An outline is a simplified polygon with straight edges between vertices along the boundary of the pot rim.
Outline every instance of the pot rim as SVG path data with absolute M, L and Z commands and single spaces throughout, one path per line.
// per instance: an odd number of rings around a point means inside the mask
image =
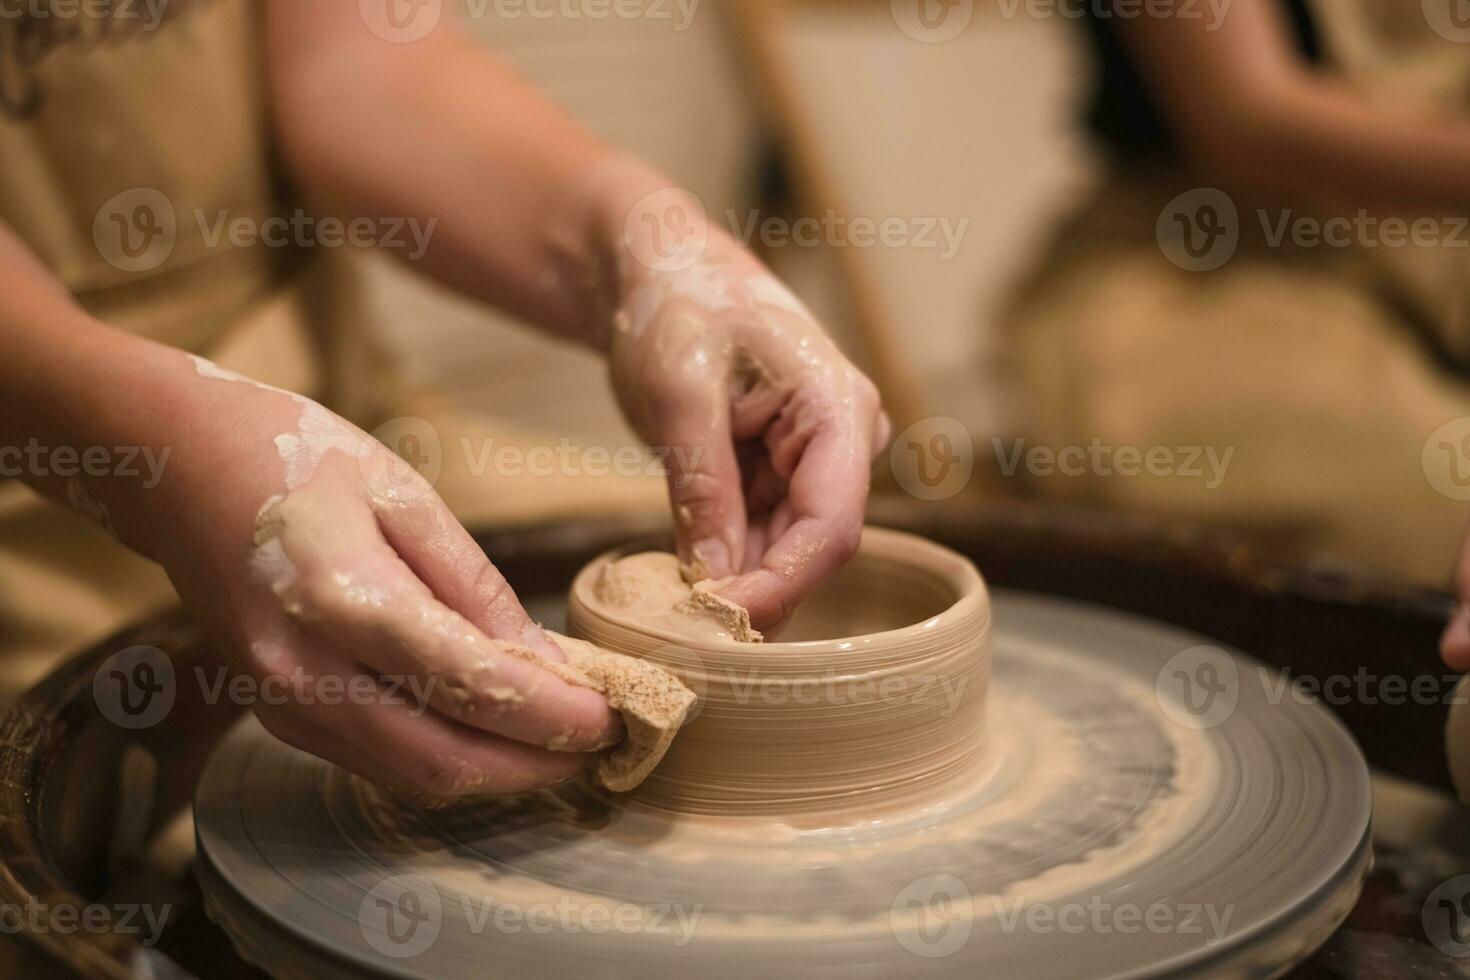
M 964 555 L 916 534 L 870 525 L 864 527 L 856 561 L 865 556 L 883 556 L 934 574 L 936 579 L 952 587 L 958 598 L 947 607 L 916 623 L 872 633 L 812 640 L 751 643 L 720 639 L 697 640 L 675 630 L 636 624 L 612 613 L 595 598 L 591 580 L 608 562 L 625 556 L 642 542 L 627 542 L 600 554 L 576 574 L 568 594 L 569 603 L 617 627 L 670 645 L 712 652 L 750 654 L 754 652 L 798 654 L 891 644 L 898 646 L 918 640 L 943 625 L 977 615 L 988 621 L 988 591 L 977 566 Z M 591 602 L 583 601 L 584 594 L 592 598 Z

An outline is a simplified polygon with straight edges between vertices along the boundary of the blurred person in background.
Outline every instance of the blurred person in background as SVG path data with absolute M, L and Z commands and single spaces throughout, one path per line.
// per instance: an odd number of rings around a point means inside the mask
M 563 657 L 428 484 L 364 432 L 385 414 L 386 368 L 361 324 L 360 291 L 340 248 L 320 247 L 318 219 L 331 215 L 436 280 L 559 336 L 604 352 L 620 403 L 641 437 L 671 451 L 668 480 L 679 554 L 692 576 L 727 579 L 721 590 L 769 626 L 855 550 L 861 528 L 871 461 L 889 435 L 874 386 L 835 349 L 803 305 L 657 171 L 598 142 L 444 23 L 419 32 L 384 3 L 290 0 L 173 0 L 154 23 L 139 23 L 140 5 L 79 17 L 42 6 L 0 22 L 0 276 L 0 443 L 9 479 L 0 484 L 0 614 L 10 686 L 39 677 L 52 659 L 178 593 L 233 667 L 260 680 L 292 676 L 348 682 L 366 673 L 446 677 L 424 713 L 407 704 L 291 703 L 256 708 L 267 728 L 291 743 L 401 790 L 440 798 L 542 786 L 574 775 L 590 752 L 619 737 L 619 722 L 599 695 L 570 686 L 497 643 Z M 502 693 L 493 712 L 448 688 L 492 676 Z
M 1004 318 L 1025 404 L 1026 435 L 1047 446 L 1165 447 L 1175 463 L 1203 450 L 1228 463 L 1217 481 L 1184 480 L 1166 468 L 1121 480 L 1095 466 L 1077 478 L 1037 480 L 1040 491 L 1234 526 L 1285 550 L 1324 552 L 1417 582 L 1442 582 L 1463 537 L 1470 484 L 1470 235 L 1470 30 L 1430 4 L 1347 0 L 1231 0 L 1219 18 L 1148 15 L 1148 5 L 1087 4 L 1087 29 L 1101 72 L 1089 122 L 1108 156 L 1106 178 L 1057 233 L 1049 253 Z M 1463 604 L 1444 637 L 1443 652 L 1452 667 L 1470 669 L 1470 608 Z M 1470 566 L 1458 576 L 1462 597 L 1470 597 Z

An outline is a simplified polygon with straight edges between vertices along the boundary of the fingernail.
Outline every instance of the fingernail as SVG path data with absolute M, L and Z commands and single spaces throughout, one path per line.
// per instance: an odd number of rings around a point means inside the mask
M 729 550 L 724 542 L 716 538 L 706 538 L 694 543 L 691 548 L 692 560 L 691 565 L 696 574 L 696 580 L 725 578 L 733 573 L 731 565 Z
M 565 654 L 544 631 L 539 625 L 533 624 L 522 631 L 522 643 L 531 649 L 558 662 L 562 662 L 566 660 Z

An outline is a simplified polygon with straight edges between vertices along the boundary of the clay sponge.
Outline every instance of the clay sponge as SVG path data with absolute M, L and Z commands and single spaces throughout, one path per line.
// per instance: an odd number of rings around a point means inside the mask
M 624 792 L 637 787 L 661 761 L 695 701 L 695 694 L 672 674 L 650 662 L 605 650 L 584 641 L 549 633 L 568 658 L 566 663 L 551 661 L 525 650 L 538 664 L 567 683 L 603 693 L 611 707 L 622 715 L 627 733 L 625 740 L 603 752 L 594 774 L 599 783 L 611 791 Z

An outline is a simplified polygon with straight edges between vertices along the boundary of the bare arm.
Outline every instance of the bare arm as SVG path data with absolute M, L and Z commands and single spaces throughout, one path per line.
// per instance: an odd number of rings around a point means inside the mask
M 164 420 L 175 412 L 184 362 L 177 352 L 110 328 L 89 316 L 4 224 L 0 222 L 0 265 L 5 271 L 5 286 L 0 291 L 0 348 L 8 352 L 0 361 L 0 445 L 6 453 L 6 475 L 15 475 L 52 499 L 73 505 L 81 495 L 106 507 L 115 530 L 135 549 L 152 552 L 140 525 L 144 490 L 140 480 L 114 474 L 100 478 L 70 477 L 71 465 L 53 466 L 50 453 L 59 447 L 78 455 L 90 447 L 146 446 L 161 455 L 168 441 Z M 26 454 L 28 445 L 43 455 Z
M 281 141 L 297 176 L 321 203 L 347 216 L 411 217 L 438 224 L 421 267 L 444 282 L 545 328 L 606 350 L 619 401 L 635 428 L 650 443 L 673 451 L 669 487 L 679 552 L 691 577 L 728 578 L 725 594 L 747 606 L 758 625 L 771 626 L 853 553 L 861 531 L 871 462 L 886 441 L 888 429 L 874 386 L 842 356 L 807 310 L 748 253 L 707 221 L 700 205 L 659 173 L 597 142 L 444 22 L 420 41 L 387 41 L 366 28 L 354 4 L 272 0 L 268 6 L 270 66 Z
M 593 343 L 604 341 L 608 280 L 616 261 L 602 227 L 622 218 L 606 212 L 668 182 L 650 170 L 628 175 L 641 186 L 603 196 L 577 193 L 583 181 L 614 155 L 508 69 L 489 58 L 447 21 L 422 40 L 396 44 L 367 30 L 354 4 L 273 0 L 267 5 L 269 67 L 281 145 L 294 172 L 319 203 L 345 215 L 414 218 L 435 223 L 427 252 L 414 266 L 452 287 L 560 334 Z
M 1144 16 L 1115 22 L 1186 152 L 1200 167 L 1238 185 L 1334 207 L 1459 212 L 1470 204 L 1470 119 L 1453 116 L 1415 116 L 1372 104 L 1329 75 L 1314 73 L 1292 46 L 1288 25 L 1275 0 L 1235 0 L 1214 31 L 1205 19 Z

